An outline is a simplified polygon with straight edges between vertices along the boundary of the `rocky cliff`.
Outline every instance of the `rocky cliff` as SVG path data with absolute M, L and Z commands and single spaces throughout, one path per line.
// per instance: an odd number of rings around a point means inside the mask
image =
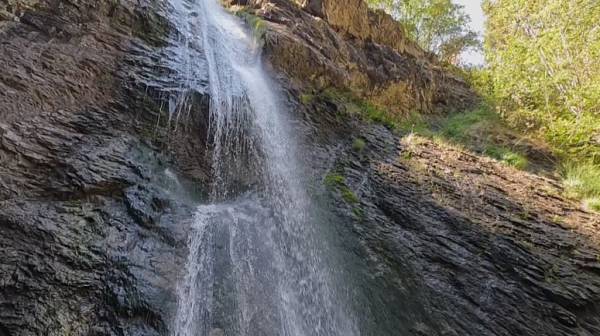
M 276 69 L 295 104 L 291 107 L 304 117 L 308 151 L 314 154 L 313 167 L 327 186 L 333 209 L 353 231 L 361 246 L 357 252 L 367 265 L 362 287 L 369 297 L 364 303 L 374 315 L 373 325 L 388 335 L 588 335 L 600 334 L 600 312 L 597 303 L 600 293 L 599 215 L 583 211 L 580 205 L 560 197 L 563 187 L 556 181 L 526 173 L 465 151 L 408 134 L 399 134 L 350 112 L 357 101 L 346 94 L 331 94 L 328 90 L 350 91 L 354 95 L 387 109 L 393 116 L 403 116 L 412 110 L 428 113 L 467 108 L 477 100 L 463 81 L 443 71 L 436 59 L 408 40 L 401 26 L 384 13 L 370 11 L 362 1 L 307 0 L 300 3 L 272 0 L 248 0 L 245 9 L 266 21 L 265 56 Z
M 425 139 L 405 137 L 348 110 L 347 97 L 368 101 L 398 118 L 415 109 L 426 114 L 472 106 L 477 99 L 463 81 L 445 72 L 436 60 L 407 39 L 402 27 L 382 12 L 370 12 L 361 0 L 308 0 L 300 3 L 284 0 L 235 0 L 226 3 L 262 19 L 266 29 L 258 29 L 266 59 L 281 87 L 312 160 L 308 161 L 316 191 L 348 231 L 349 252 L 360 261 L 356 271 L 363 281 L 357 289 L 365 299 L 363 307 L 375 317 L 370 323 L 390 335 L 600 335 L 600 298 L 599 217 L 558 196 L 561 185 Z M 178 70 L 165 60 L 173 56 L 171 47 L 180 34 L 166 18 L 167 4 L 159 1 L 0 0 L 0 336 L 55 335 L 169 335 L 176 302 L 174 292 L 186 255 L 186 234 L 195 204 L 203 201 L 210 178 L 210 140 L 207 135 L 207 77 L 199 63 L 194 89 L 181 96 L 176 85 Z M 177 97 L 187 112 L 172 119 L 170 108 Z M 362 139 L 362 149 L 352 145 L 354 139 Z M 343 96 L 326 93 L 340 90 Z
M 148 57 L 169 40 L 168 24 L 158 15 L 156 4 L 124 1 L 9 1 L 0 3 L 0 156 L 0 335 L 165 335 L 168 331 L 169 316 L 174 304 L 174 288 L 185 254 L 185 227 L 190 218 L 192 200 L 172 197 L 173 182 L 166 169 L 178 160 L 178 171 L 199 181 L 206 178 L 202 124 L 202 108 L 175 132 L 169 131 L 164 112 L 159 107 L 161 100 L 138 77 L 145 67 L 156 67 Z
M 403 117 L 413 110 L 423 113 L 441 113 L 451 108 L 464 108 L 475 105 L 476 98 L 465 82 L 444 70 L 434 56 L 425 52 L 407 37 L 403 27 L 384 12 L 370 10 L 362 0 L 323 1 L 305 1 L 301 4 L 287 0 L 246 0 L 244 9 L 265 20 L 267 28 L 264 36 L 266 57 L 277 70 L 290 76 L 297 92 L 310 94 L 329 88 L 347 91 L 382 108 L 386 108 L 392 116 Z M 240 1 L 224 1 L 230 5 L 240 4 Z

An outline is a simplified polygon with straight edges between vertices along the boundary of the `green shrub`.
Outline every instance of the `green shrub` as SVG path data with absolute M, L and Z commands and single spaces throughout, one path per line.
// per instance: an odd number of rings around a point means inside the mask
M 600 146 L 592 140 L 599 135 L 600 123 L 600 64 L 599 60 L 600 32 L 597 28 L 600 9 L 597 1 L 573 0 L 543 0 L 534 2 L 527 0 L 497 0 L 485 2 L 483 8 L 487 18 L 486 24 L 484 50 L 488 65 L 481 73 L 475 73 L 473 84 L 485 87 L 484 93 L 495 106 L 509 125 L 531 135 L 542 137 L 556 148 L 563 158 L 576 157 L 591 157 L 600 153 Z
M 364 150 L 365 146 L 365 144 L 363 140 L 362 139 L 354 138 L 352 144 L 352 149 L 356 152 L 361 152 Z
M 600 145 L 594 144 L 589 140 L 591 136 L 600 129 L 600 117 L 584 115 L 581 119 L 575 126 L 571 116 L 557 118 L 551 122 L 551 124 L 544 128 L 544 136 L 547 140 L 554 148 L 555 153 L 564 158 L 568 159 L 572 157 L 586 157 L 591 158 L 595 156 L 600 156 Z
M 463 113 L 455 114 L 447 119 L 442 126 L 441 133 L 450 140 L 459 141 L 464 141 L 466 132 L 475 124 L 484 121 L 499 122 L 498 118 L 491 108 L 486 105 L 481 105 L 473 110 Z
M 590 209 L 598 210 L 598 208 L 600 197 L 600 165 L 595 164 L 591 161 L 580 163 L 569 161 L 561 165 L 560 173 L 563 176 L 565 188 L 565 197 L 576 199 L 584 199 Z
M 494 145 L 488 144 L 484 150 L 484 154 L 488 156 L 496 159 L 509 166 L 515 167 L 521 169 L 525 167 L 527 163 L 527 159 L 523 156 L 507 148 L 501 147 Z

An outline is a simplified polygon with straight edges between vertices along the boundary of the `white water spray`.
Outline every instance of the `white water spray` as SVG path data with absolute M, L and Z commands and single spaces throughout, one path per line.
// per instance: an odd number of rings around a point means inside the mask
M 255 41 L 239 19 L 225 12 L 215 0 L 170 0 L 173 10 L 172 19 L 184 36 L 181 50 L 196 45 L 200 50 L 208 70 L 210 102 L 210 134 L 213 140 L 211 204 L 198 207 L 189 241 L 189 252 L 185 276 L 178 285 L 178 307 L 174 324 L 174 336 L 245 335 L 302 336 L 352 336 L 358 333 L 352 317 L 337 290 L 331 268 L 323 256 L 323 250 L 326 245 L 316 233 L 317 222 L 311 215 L 310 202 L 301 182 L 291 133 L 269 79 L 263 71 Z M 245 171 L 259 179 L 254 190 L 232 199 L 235 183 Z M 187 53 L 183 60 L 194 63 L 194 53 Z

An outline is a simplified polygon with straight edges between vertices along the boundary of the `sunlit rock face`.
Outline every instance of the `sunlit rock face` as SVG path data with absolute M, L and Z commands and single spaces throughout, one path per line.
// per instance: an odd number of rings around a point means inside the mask
M 276 69 L 292 78 L 299 91 L 311 92 L 329 88 L 348 91 L 381 107 L 386 108 L 394 116 L 404 116 L 414 109 L 423 113 L 441 113 L 452 108 L 469 108 L 478 100 L 465 82 L 442 69 L 435 56 L 424 51 L 407 37 L 403 27 L 382 11 L 371 11 L 362 0 L 326 1 L 306 1 L 302 4 L 286 0 L 255 0 L 248 3 L 245 9 L 265 20 L 268 28 L 265 34 L 265 56 Z M 226 1 L 228 6 L 239 3 Z

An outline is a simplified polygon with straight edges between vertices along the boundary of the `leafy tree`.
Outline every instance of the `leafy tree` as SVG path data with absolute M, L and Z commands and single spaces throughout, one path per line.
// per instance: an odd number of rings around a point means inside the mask
M 410 38 L 417 42 L 423 49 L 437 53 L 442 60 L 451 61 L 464 51 L 474 48 L 479 48 L 480 44 L 477 34 L 468 28 L 470 17 L 464 12 L 464 7 L 453 3 L 449 0 L 366 0 L 371 6 L 385 10 L 404 25 Z
M 596 0 L 489 0 L 482 5 L 487 16 L 484 50 L 489 66 L 489 72 L 492 95 L 502 115 L 513 125 L 523 130 L 538 131 L 554 144 L 568 153 L 591 154 L 600 152 L 600 64 L 600 2 Z

